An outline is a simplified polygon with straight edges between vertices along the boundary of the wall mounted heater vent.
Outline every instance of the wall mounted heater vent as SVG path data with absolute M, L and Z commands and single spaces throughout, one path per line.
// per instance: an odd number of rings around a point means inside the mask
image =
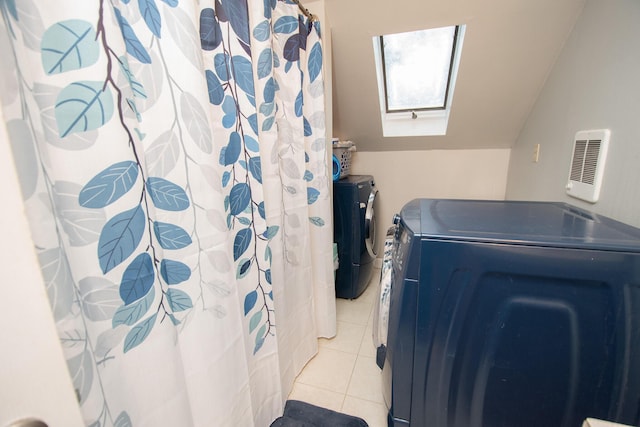
M 577 132 L 575 136 L 573 152 L 568 182 L 566 187 L 568 195 L 593 203 L 597 202 L 599 197 L 610 134 L 610 130 L 606 129 L 598 130 L 581 131 Z

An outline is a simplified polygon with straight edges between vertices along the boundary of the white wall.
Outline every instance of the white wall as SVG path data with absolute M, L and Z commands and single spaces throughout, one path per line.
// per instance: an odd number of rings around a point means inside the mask
M 382 244 L 387 229 L 392 223 L 393 215 L 399 212 L 405 203 L 415 198 L 491 199 L 504 200 L 510 149 L 484 149 L 482 150 L 440 150 L 377 152 L 357 152 L 353 154 L 352 168 L 351 173 L 372 175 L 379 191 L 377 218 L 377 241 Z
M 640 227 L 640 104 L 640 2 L 636 0 L 587 0 L 584 9 L 564 47 L 518 140 L 512 151 L 506 195 L 508 199 L 524 199 L 565 201 Z M 600 201 L 594 205 L 566 196 L 565 191 L 573 145 L 572 139 L 578 130 L 611 128 L 611 138 Z M 533 163 L 531 159 L 535 143 L 541 145 L 539 163 Z
M 28 417 L 35 417 L 44 421 L 51 427 L 74 427 L 83 425 L 69 375 L 55 329 L 53 319 L 25 215 L 2 112 L 0 107 L 0 181 L 2 185 L 2 208 L 0 212 L 0 233 L 2 240 L 0 247 L 0 270 L 2 274 L 2 305 L 0 312 L 0 426 L 8 425 L 12 421 Z
M 384 0 L 326 0 L 333 41 L 333 95 L 334 137 L 356 141 L 365 151 L 387 151 L 439 149 L 511 148 L 521 129 L 551 68 L 575 22 L 585 0 L 457 0 L 453 1 L 431 0 L 407 0 L 400 2 Z M 432 28 L 465 23 L 466 27 L 461 60 L 447 133 L 443 136 L 383 138 L 382 131 L 372 38 L 379 35 Z

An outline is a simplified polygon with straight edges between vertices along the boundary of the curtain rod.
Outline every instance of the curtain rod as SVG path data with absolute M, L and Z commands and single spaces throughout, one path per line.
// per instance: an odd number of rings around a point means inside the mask
M 296 4 L 297 4 L 300 10 L 311 22 L 316 21 L 318 21 L 318 18 L 302 5 L 299 0 L 291 0 Z

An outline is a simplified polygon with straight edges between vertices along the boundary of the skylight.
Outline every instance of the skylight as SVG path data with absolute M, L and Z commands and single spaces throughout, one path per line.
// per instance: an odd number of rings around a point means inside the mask
M 442 135 L 446 134 L 447 125 L 461 50 L 464 26 L 451 26 L 404 33 L 385 35 L 374 37 L 374 52 L 376 59 L 383 131 L 385 136 Z
M 446 105 L 446 96 L 449 85 L 449 73 L 453 60 L 456 26 L 441 28 L 405 33 L 380 36 L 385 80 L 387 111 L 400 111 L 430 109 L 444 109 Z

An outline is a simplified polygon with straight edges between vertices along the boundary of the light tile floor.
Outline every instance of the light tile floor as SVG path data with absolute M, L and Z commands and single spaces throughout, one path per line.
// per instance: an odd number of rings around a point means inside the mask
M 381 269 L 375 268 L 370 284 L 362 295 L 354 300 L 337 299 L 337 335 L 333 339 L 319 339 L 319 352 L 305 367 L 296 380 L 289 398 L 303 401 L 319 406 L 363 418 L 372 427 L 387 427 L 386 418 L 387 412 L 382 395 L 381 371 L 375 363 L 375 350 L 372 339 L 372 324 L 374 303 L 377 298 L 377 288 Z

